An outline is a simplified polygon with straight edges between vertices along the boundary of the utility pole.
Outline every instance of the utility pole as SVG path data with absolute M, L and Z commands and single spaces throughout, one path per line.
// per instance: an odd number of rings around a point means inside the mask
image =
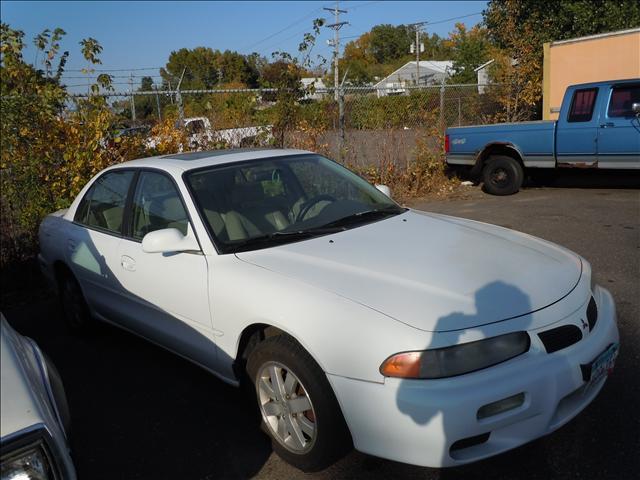
M 410 24 L 407 26 L 413 26 L 415 30 L 415 44 L 411 45 L 410 53 L 414 53 L 415 49 L 416 59 L 416 85 L 419 85 L 420 81 L 420 53 L 424 51 L 424 44 L 420 43 L 421 27 L 428 22 L 418 22 L 416 23 Z
M 347 13 L 347 10 L 339 10 L 339 1 L 336 0 L 336 5 L 333 9 L 324 7 L 323 9 L 334 13 L 335 22 L 325 26 L 334 30 L 334 37 L 333 41 L 328 41 L 329 45 L 334 47 L 333 57 L 334 63 L 334 99 L 339 102 L 340 95 L 338 94 L 339 84 L 339 73 L 338 69 L 339 51 L 339 32 L 340 28 L 349 23 L 344 21 L 340 23 L 339 18 L 340 13 Z
M 187 67 L 184 67 L 180 78 L 176 88 L 176 99 L 178 106 L 178 110 L 180 126 L 182 128 L 184 125 L 184 111 L 183 107 L 182 98 L 180 91 L 181 84 Z
M 173 92 L 172 85 L 170 80 L 167 80 L 170 92 Z M 169 94 L 169 96 L 172 106 L 174 103 L 174 96 L 171 94 Z
M 131 72 L 129 82 L 131 96 L 130 97 L 131 114 L 132 118 L 132 122 L 136 122 L 136 117 L 135 104 L 133 92 L 133 75 Z
M 161 112 L 160 102 L 157 85 L 154 85 L 155 94 L 157 107 L 158 117 L 158 121 L 160 122 L 162 121 L 162 117 Z

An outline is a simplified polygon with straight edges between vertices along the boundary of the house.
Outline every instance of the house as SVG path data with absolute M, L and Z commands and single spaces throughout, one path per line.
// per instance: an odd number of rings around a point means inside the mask
M 562 100 L 567 87 L 571 85 L 592 82 L 640 78 L 640 28 L 630 29 L 547 43 L 543 45 L 544 52 L 543 73 L 543 119 L 557 119 Z
M 495 59 L 492 59 L 474 69 L 477 75 L 478 93 L 480 94 L 484 94 L 487 84 L 488 86 L 491 82 L 489 75 L 488 67 L 494 63 Z
M 316 91 L 319 90 L 322 92 L 315 92 L 311 94 L 306 94 L 304 97 L 305 100 L 319 100 L 323 98 L 327 93 L 321 91 L 327 89 L 321 77 L 305 77 L 301 78 L 301 82 L 304 88 L 306 89 L 313 85 Z
M 440 84 L 450 76 L 450 72 L 453 66 L 453 61 L 442 61 L 422 60 L 418 62 L 414 61 L 409 62 L 378 82 L 373 87 L 377 92 L 378 97 L 393 95 L 407 94 L 410 86 L 424 86 Z

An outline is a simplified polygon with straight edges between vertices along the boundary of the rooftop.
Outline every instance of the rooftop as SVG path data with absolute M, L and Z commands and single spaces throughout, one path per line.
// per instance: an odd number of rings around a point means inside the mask
M 111 168 L 137 167 L 160 168 L 164 170 L 173 170 L 177 172 L 181 172 L 197 168 L 263 158 L 278 157 L 293 155 L 308 154 L 313 153 L 304 150 L 288 149 L 260 148 L 242 148 L 236 149 L 179 153 L 138 159 L 121 163 Z

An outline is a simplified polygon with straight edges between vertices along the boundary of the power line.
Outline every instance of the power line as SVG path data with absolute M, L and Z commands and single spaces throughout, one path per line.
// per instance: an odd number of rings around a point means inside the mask
M 444 23 L 456 20 L 473 16 L 482 14 L 482 12 L 477 12 L 475 13 L 469 14 L 450 18 L 431 22 L 430 21 L 416 22 L 417 23 L 432 25 Z M 358 38 L 364 34 L 369 32 L 364 32 L 358 35 L 343 36 L 342 39 Z
M 248 50 L 261 43 L 274 37 L 295 26 L 308 18 L 312 16 L 317 12 L 321 10 L 319 7 L 302 17 L 280 30 L 260 40 L 240 49 L 241 50 Z
M 160 75 L 131 75 L 133 76 L 126 75 L 108 75 L 112 78 L 131 78 L 129 77 L 138 78 L 154 78 L 161 79 L 164 78 Z M 66 80 L 67 79 L 97 79 L 97 76 L 70 76 L 62 75 L 62 79 Z
M 477 13 L 473 13 L 455 17 L 453 17 L 446 19 L 430 22 L 432 21 L 425 21 L 424 23 L 431 25 L 449 22 L 449 21 L 456 20 L 473 16 L 480 15 L 484 12 L 475 12 Z
M 352 6 L 349 7 L 350 10 L 354 10 L 357 9 L 374 4 L 379 3 L 383 0 L 375 0 L 363 4 L 359 4 Z
M 308 30 L 306 27 L 305 29 L 295 33 L 290 36 L 283 39 L 279 41 L 278 42 L 266 47 L 264 47 L 257 53 L 264 53 L 268 50 L 276 46 L 280 45 L 289 40 L 295 37 L 304 33 Z
M 92 68 L 76 69 L 65 69 L 65 71 L 70 72 L 84 72 L 88 71 L 99 72 L 124 72 L 135 71 L 154 70 L 158 70 L 165 67 L 145 67 L 143 68 L 137 68 L 115 69 L 97 69 Z

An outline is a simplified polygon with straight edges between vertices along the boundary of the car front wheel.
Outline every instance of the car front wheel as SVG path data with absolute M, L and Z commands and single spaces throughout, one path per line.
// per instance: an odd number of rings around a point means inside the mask
M 304 471 L 316 471 L 326 468 L 352 448 L 351 437 L 332 389 L 324 372 L 307 352 L 291 337 L 283 335 L 268 338 L 256 346 L 249 357 L 247 365 L 247 372 L 254 385 L 264 429 L 272 439 L 273 450 L 290 464 Z

